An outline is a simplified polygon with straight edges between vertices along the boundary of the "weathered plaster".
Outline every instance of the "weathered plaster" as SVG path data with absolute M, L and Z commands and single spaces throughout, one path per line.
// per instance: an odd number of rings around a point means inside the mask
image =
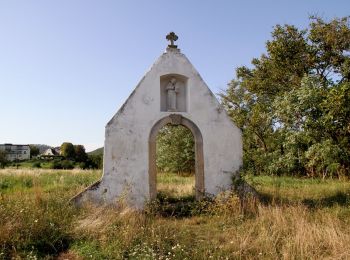
M 215 195 L 224 190 L 230 189 L 232 174 L 238 171 L 242 163 L 242 147 L 241 132 L 231 121 L 210 90 L 187 58 L 178 49 L 168 48 L 166 52 L 161 55 L 137 86 L 125 103 L 108 123 L 105 130 L 104 163 L 103 176 L 100 183 L 78 195 L 75 199 L 78 203 L 87 200 L 98 202 L 114 203 L 123 198 L 131 207 L 142 208 L 151 197 L 152 192 L 150 188 L 149 139 L 152 129 L 156 123 L 172 114 L 178 114 L 195 125 L 199 130 L 203 140 L 204 193 Z M 164 105 L 161 106 L 161 80 L 168 75 L 179 75 L 186 80 L 186 103 L 185 112 L 164 112 Z

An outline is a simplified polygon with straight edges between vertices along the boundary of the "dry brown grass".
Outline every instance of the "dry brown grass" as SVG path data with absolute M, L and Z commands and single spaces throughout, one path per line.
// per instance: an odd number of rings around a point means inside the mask
M 311 212 L 304 206 L 301 205 L 297 206 L 285 207 L 267 206 L 269 207 L 260 206 L 256 217 L 245 221 L 238 229 L 229 227 L 229 231 L 221 234 L 221 245 L 226 252 L 233 252 L 233 256 L 237 256 L 247 258 L 255 256 L 261 256 L 265 258 L 300 259 L 345 259 L 350 256 L 350 233 L 348 228 L 338 219 L 334 219 L 333 213 L 327 213 L 322 210 Z
M 67 173 L 71 175 L 88 174 L 90 174 L 96 172 L 96 170 L 85 170 L 79 169 L 65 170 L 45 169 L 38 169 L 22 168 L 18 169 L 14 168 L 7 168 L 3 169 L 0 169 L 0 178 L 3 174 L 3 176 L 9 175 L 18 176 L 24 175 L 33 176 L 39 176 L 43 174 L 54 174 L 59 172 L 63 173 Z
M 350 259 L 350 230 L 346 221 L 336 215 L 340 213 L 341 208 L 327 209 L 322 208 L 311 210 L 303 204 L 285 206 L 277 205 L 258 205 L 255 209 L 254 214 L 242 215 L 241 203 L 235 195 L 229 198 L 217 200 L 211 203 L 204 213 L 185 218 L 167 218 L 150 215 L 124 208 L 98 208 L 90 206 L 80 224 L 78 230 L 79 237 L 84 237 L 91 248 L 92 241 L 99 241 L 99 246 L 91 251 L 98 255 L 102 252 L 103 257 L 122 257 L 131 258 L 138 255 L 138 259 L 277 259 Z M 80 249 L 76 248 L 80 253 L 86 256 Z M 350 214 L 349 209 L 346 214 Z

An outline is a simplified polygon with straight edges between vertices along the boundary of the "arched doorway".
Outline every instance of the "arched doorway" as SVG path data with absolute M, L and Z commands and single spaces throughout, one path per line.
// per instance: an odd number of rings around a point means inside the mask
M 204 185 L 204 166 L 203 145 L 203 141 L 201 133 L 198 127 L 190 120 L 186 118 L 179 114 L 172 114 L 165 117 L 160 120 L 152 127 L 149 138 L 149 183 L 150 199 L 155 199 L 157 195 L 157 190 L 156 186 L 157 184 L 156 177 L 157 173 L 156 160 L 156 138 L 159 131 L 162 127 L 168 124 L 177 125 L 182 125 L 188 128 L 192 132 L 195 142 L 195 189 L 196 199 L 198 200 L 202 198 L 205 192 Z

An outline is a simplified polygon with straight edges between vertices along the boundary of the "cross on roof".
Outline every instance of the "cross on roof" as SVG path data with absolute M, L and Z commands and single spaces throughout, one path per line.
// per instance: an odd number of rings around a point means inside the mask
M 170 41 L 170 44 L 167 46 L 170 48 L 177 48 L 177 45 L 174 45 L 174 40 L 175 42 L 178 38 L 178 37 L 174 32 L 170 32 L 167 36 L 166 34 L 166 40 Z

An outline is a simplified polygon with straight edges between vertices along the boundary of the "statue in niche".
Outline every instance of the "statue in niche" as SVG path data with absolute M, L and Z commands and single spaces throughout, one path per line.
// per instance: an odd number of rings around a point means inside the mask
M 176 111 L 177 109 L 176 102 L 177 97 L 177 93 L 179 92 L 177 84 L 176 78 L 171 78 L 171 79 L 166 87 L 167 95 L 167 111 Z

